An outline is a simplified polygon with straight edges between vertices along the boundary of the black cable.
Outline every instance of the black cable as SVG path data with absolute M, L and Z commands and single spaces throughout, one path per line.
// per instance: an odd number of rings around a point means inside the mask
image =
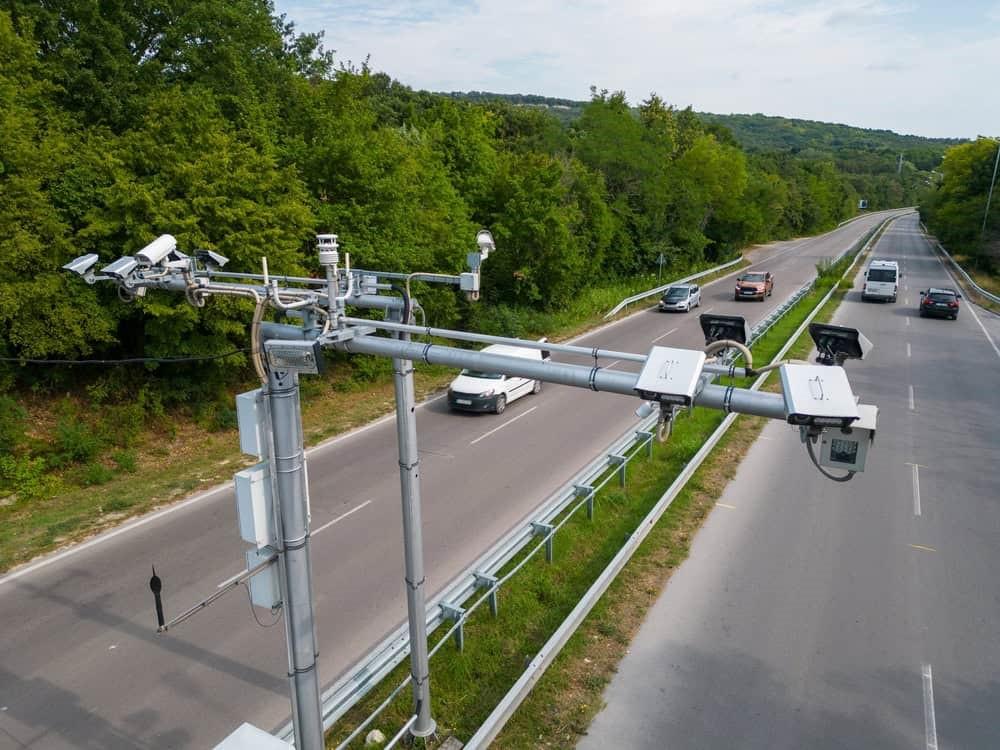
M 213 355 L 177 357 L 141 357 L 118 359 L 96 359 L 84 360 L 62 359 L 42 359 L 7 357 L 0 357 L 0 362 L 13 362 L 23 364 L 89 365 L 114 365 L 148 363 L 158 363 L 162 364 L 211 361 L 251 352 L 252 348 L 242 348 L 219 354 Z
M 400 293 L 403 298 L 404 306 L 402 319 L 404 324 L 409 325 L 410 323 L 411 307 L 411 299 L 405 288 L 401 286 L 393 284 L 391 288 Z
M 271 623 L 267 624 L 262 623 L 258 617 L 253 604 L 251 594 L 250 595 L 249 583 L 245 583 L 245 588 L 247 592 L 248 601 L 250 606 L 251 613 L 258 626 L 262 628 L 270 628 L 277 624 L 277 622 L 281 619 L 281 615 L 276 613 L 275 618 Z
M 846 482 L 852 479 L 856 472 L 850 471 L 844 476 L 836 476 L 829 473 L 818 463 L 813 450 L 811 438 L 807 438 L 806 445 L 808 454 L 815 466 L 823 476 L 833 481 L 840 482 Z

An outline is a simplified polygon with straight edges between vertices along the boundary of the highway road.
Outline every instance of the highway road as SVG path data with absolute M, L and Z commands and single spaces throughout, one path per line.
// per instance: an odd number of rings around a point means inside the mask
M 176 629 L 157 636 L 147 583 L 152 562 L 163 580 L 167 617 L 189 607 L 243 567 L 231 490 L 224 486 L 0 579 L 0 607 L 4 613 L 4 635 L 0 643 L 0 748 L 210 748 L 246 719 L 269 731 L 283 724 L 290 715 L 282 624 L 255 623 L 243 590 L 238 590 Z M 502 416 L 450 414 L 441 398 L 418 408 L 429 593 L 436 592 L 635 421 L 633 401 L 609 394 L 546 385 L 541 394 L 514 402 Z M 310 451 L 314 581 L 322 684 L 328 684 L 405 618 L 395 423 L 384 420 Z M 817 238 L 776 243 L 754 251 L 755 260 L 776 275 L 775 296 L 763 303 L 733 303 L 731 279 L 706 287 L 702 310 L 742 311 L 753 324 L 812 276 L 819 260 L 839 254 L 881 218 L 870 215 Z M 653 343 L 700 347 L 703 343 L 695 315 L 665 315 L 645 310 L 582 338 L 582 343 L 645 353 Z
M 983 331 L 995 322 L 967 304 L 956 322 L 918 317 L 918 291 L 930 285 L 952 285 L 918 229 L 915 215 L 897 220 L 877 246 L 877 256 L 898 259 L 905 274 L 898 304 L 861 303 L 858 290 L 849 294 L 834 321 L 861 329 L 876 346 L 869 359 L 846 366 L 856 395 L 881 407 L 876 441 L 865 472 L 844 485 L 825 480 L 812 468 L 794 428 L 773 421 L 766 426 L 694 541 L 692 552 L 651 610 L 605 694 L 606 705 L 578 746 L 582 750 L 617 747 L 681 750 L 685 748 L 995 748 L 1000 746 L 1000 598 L 997 580 L 1000 561 L 1000 352 Z

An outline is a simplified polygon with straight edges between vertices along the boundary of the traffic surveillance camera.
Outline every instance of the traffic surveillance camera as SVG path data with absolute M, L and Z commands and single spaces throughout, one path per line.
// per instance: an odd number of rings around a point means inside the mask
M 225 266 L 228 262 L 228 258 L 222 255 L 209 250 L 198 250 L 195 254 L 196 259 L 209 269 L 216 269 Z
M 490 231 L 482 228 L 477 234 L 476 241 L 482 261 L 483 260 L 487 259 L 488 255 L 496 249 L 494 239 Z
M 809 331 L 819 353 L 817 360 L 822 365 L 842 365 L 846 359 L 863 359 L 872 350 L 873 346 L 869 340 L 855 328 L 819 323 L 810 323 Z
M 122 281 L 132 273 L 139 265 L 136 259 L 132 256 L 124 256 L 101 269 L 101 273 L 115 279 Z
M 731 340 L 745 345 L 750 338 L 750 333 L 745 320 L 742 316 L 719 315 L 706 313 L 699 316 L 699 321 L 704 334 L 706 345 L 722 340 Z
M 62 269 L 76 274 L 88 281 L 93 281 L 93 269 L 99 259 L 98 255 L 94 253 L 90 253 L 76 258 L 61 267 Z
M 858 407 L 843 367 L 834 366 L 785 364 L 779 368 L 785 405 L 786 419 L 790 424 L 823 427 L 847 427 L 859 418 Z
M 654 346 L 648 355 L 634 387 L 640 398 L 661 403 L 691 406 L 706 357 L 704 352 L 693 350 Z
M 824 430 L 819 437 L 819 465 L 828 468 L 841 469 L 853 472 L 863 472 L 869 448 L 873 444 L 876 430 L 878 410 L 877 405 L 858 405 L 859 418 L 848 427 L 837 429 Z
M 156 265 L 163 261 L 166 257 L 176 249 L 177 245 L 176 239 L 171 235 L 165 234 L 160 236 L 147 245 L 141 250 L 136 253 L 135 258 L 139 265 L 146 266 L 151 266 Z

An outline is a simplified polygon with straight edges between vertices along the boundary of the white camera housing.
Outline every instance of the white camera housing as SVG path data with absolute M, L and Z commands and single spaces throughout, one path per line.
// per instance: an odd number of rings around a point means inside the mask
M 124 256 L 101 269 L 101 273 L 112 278 L 122 281 L 132 273 L 139 265 L 136 259 L 131 256 Z
M 93 269 L 100 257 L 95 253 L 90 253 L 76 258 L 62 266 L 63 270 L 72 272 L 84 278 L 92 283 Z
M 706 357 L 703 351 L 654 346 L 648 356 L 634 387 L 640 398 L 657 402 L 688 406 L 692 403 L 698 382 Z
M 786 418 L 789 423 L 795 425 L 846 427 L 859 418 L 858 406 L 843 367 L 835 366 L 786 364 L 779 367 L 785 404 Z
M 868 451 L 874 440 L 877 424 L 878 406 L 863 404 L 858 406 L 859 418 L 848 427 L 826 429 L 820 436 L 819 457 L 818 462 L 822 467 L 858 472 L 864 471 Z
M 135 254 L 135 258 L 139 265 L 146 267 L 156 265 L 161 262 L 177 248 L 177 240 L 171 235 L 165 234 L 158 237 Z

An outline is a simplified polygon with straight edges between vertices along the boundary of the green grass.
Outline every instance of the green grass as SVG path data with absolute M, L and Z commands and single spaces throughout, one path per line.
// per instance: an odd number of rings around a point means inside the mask
M 539 552 L 500 591 L 500 614 L 495 620 L 485 605 L 470 616 L 465 625 L 465 650 L 460 652 L 449 642 L 431 661 L 431 690 L 435 716 L 442 738 L 452 734 L 467 741 L 619 549 L 671 483 L 725 416 L 721 412 L 698 408 L 680 417 L 668 444 L 656 444 L 651 458 L 638 457 L 629 464 L 625 489 L 611 483 L 597 495 L 594 522 L 589 521 L 581 507 L 555 536 L 554 563 L 548 564 Z M 596 638 L 604 651 L 624 651 L 646 604 L 609 615 L 611 597 L 605 595 L 495 743 L 501 748 L 570 747 L 599 707 L 600 694 L 614 667 L 593 673 L 584 666 Z M 627 570 L 645 566 L 655 571 L 658 585 L 639 587 L 648 600 L 655 598 L 663 579 L 687 554 L 690 535 L 708 511 L 702 499 L 722 490 L 724 483 L 718 479 L 736 466 L 731 458 L 734 443 L 746 448 L 765 420 L 741 418 L 742 430 L 731 430 L 712 454 L 728 454 L 722 469 L 709 459 L 674 502 L 612 589 L 635 595 Z M 752 348 L 757 363 L 765 363 L 775 354 L 833 284 L 833 280 L 844 268 L 830 270 L 816 287 Z M 409 665 L 405 662 L 341 721 L 328 736 L 328 747 L 335 747 L 406 677 Z M 411 698 L 407 687 L 374 724 L 390 736 L 410 715 Z M 565 705 L 565 696 L 587 696 L 579 707 Z M 433 646 L 447 630 L 443 627 L 430 637 Z

